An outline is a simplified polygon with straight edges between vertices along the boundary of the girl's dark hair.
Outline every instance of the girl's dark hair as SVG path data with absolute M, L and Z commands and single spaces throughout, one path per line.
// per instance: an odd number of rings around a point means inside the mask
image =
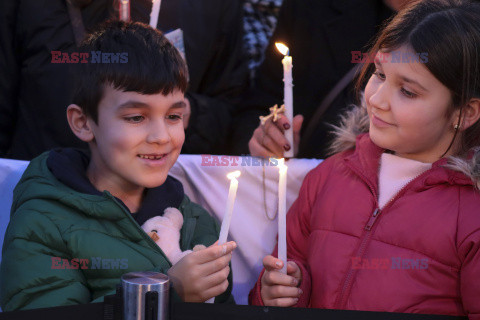
M 418 0 L 412 2 L 402 10 L 387 24 L 379 35 L 370 51 L 368 56 L 374 56 L 380 49 L 384 52 L 391 52 L 405 46 L 421 56 L 426 57 L 425 66 L 438 80 L 450 90 L 452 97 L 452 104 L 448 116 L 458 109 L 462 110 L 471 98 L 480 98 L 480 4 L 462 0 Z M 464 154 L 473 147 L 480 145 L 480 120 L 461 134 L 461 148 L 458 153 Z M 375 66 L 370 62 L 363 66 L 356 83 L 356 89 L 358 100 L 366 83 L 374 71 Z
M 98 105 L 102 98 L 105 85 L 111 85 L 118 90 L 134 92 L 145 94 L 154 94 L 161 93 L 165 96 L 177 89 L 184 93 L 187 87 L 188 79 L 188 69 L 183 59 L 176 48 L 166 39 L 160 31 L 156 30 L 145 24 L 134 22 L 126 22 L 115 20 L 110 20 L 105 23 L 88 37 L 81 46 L 80 51 L 89 54 L 88 63 L 78 63 L 76 73 L 76 85 L 73 98 L 73 103 L 79 105 L 87 116 L 91 117 L 96 122 L 98 118 Z

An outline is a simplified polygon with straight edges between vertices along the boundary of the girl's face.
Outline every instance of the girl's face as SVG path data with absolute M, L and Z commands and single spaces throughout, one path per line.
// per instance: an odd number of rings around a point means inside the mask
M 403 61 L 396 59 L 392 59 L 392 55 L 381 53 L 376 60 L 376 70 L 369 80 L 365 90 L 365 96 L 370 123 L 370 137 L 375 144 L 381 147 L 395 152 L 399 156 L 423 162 L 432 163 L 439 159 L 447 149 L 451 142 L 455 133 L 454 126 L 457 122 L 457 111 L 447 118 L 447 112 L 452 102 L 451 92 L 438 80 L 431 73 L 421 62 Z M 409 58 L 413 52 L 406 47 L 402 47 L 395 52 L 410 53 Z M 447 155 L 452 153 L 455 146 L 452 146 Z

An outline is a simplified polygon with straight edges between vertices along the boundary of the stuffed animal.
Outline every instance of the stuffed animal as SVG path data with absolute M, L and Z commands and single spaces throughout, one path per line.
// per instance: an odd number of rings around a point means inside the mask
M 148 220 L 142 225 L 142 229 L 149 235 L 162 250 L 171 262 L 175 264 L 185 256 L 192 252 L 192 250 L 181 251 L 179 243 L 180 239 L 180 230 L 183 224 L 183 216 L 179 210 L 170 206 L 169 208 L 165 209 L 163 216 L 156 216 Z M 205 249 L 205 246 L 201 245 L 197 245 L 192 249 L 195 251 Z

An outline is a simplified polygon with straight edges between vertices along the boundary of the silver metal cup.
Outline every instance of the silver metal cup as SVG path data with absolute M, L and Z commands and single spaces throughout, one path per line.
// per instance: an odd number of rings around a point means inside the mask
M 133 272 L 125 274 L 121 277 L 122 282 L 124 311 L 124 320 L 168 320 L 169 294 L 169 277 L 161 273 L 145 271 L 147 272 Z

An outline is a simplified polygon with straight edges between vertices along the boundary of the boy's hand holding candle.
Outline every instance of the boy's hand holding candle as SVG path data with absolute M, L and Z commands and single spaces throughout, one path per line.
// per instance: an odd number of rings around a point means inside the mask
M 232 252 L 237 246 L 233 240 L 222 245 L 214 244 L 208 248 L 190 253 L 179 261 L 169 269 L 168 274 L 176 292 L 185 302 L 204 302 L 221 294 L 227 290 L 229 284 L 228 277 L 230 270 L 229 264 L 232 257 Z

